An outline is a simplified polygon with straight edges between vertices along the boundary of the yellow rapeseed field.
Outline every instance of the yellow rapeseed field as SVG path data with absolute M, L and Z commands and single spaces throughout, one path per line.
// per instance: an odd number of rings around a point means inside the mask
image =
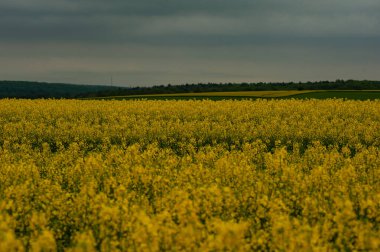
M 115 98 L 113 99 L 128 98 L 141 98 L 164 97 L 169 97 L 167 98 L 174 97 L 212 97 L 253 97 L 270 98 L 283 97 L 301 94 L 316 92 L 320 92 L 321 90 L 316 91 L 314 90 L 287 90 L 283 91 L 241 91 L 219 92 L 206 92 L 184 93 L 158 94 L 133 95 L 123 96 L 119 96 L 97 97 L 97 99 L 110 99 Z M 93 98 L 87 98 L 90 99 L 95 99 Z
M 214 96 L 212 97 L 219 96 L 235 96 L 240 97 L 238 96 L 249 97 L 280 97 L 306 93 L 315 92 L 316 91 L 301 91 L 292 90 L 288 91 L 244 91 L 238 92 L 240 91 L 222 92 L 211 92 L 189 93 L 182 93 L 166 94 L 136 95 L 132 95 L 128 97 L 144 97 L 163 96 L 167 97 L 174 96 Z
M 257 251 L 380 251 L 380 101 L 306 100 L 204 101 L 98 101 L 58 100 L 0 100 L 0 251 Z

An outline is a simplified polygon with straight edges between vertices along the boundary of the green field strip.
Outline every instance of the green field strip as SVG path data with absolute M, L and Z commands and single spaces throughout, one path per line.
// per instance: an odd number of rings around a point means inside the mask
M 376 90 L 372 91 L 320 91 L 309 93 L 297 94 L 289 96 L 288 98 L 305 99 L 330 99 L 337 98 L 355 100 L 371 100 L 380 99 L 380 92 L 379 90 Z

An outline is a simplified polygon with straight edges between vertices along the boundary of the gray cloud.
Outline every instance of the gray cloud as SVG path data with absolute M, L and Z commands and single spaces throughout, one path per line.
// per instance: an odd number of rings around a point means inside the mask
M 380 2 L 376 0 L 326 0 L 316 1 L 294 0 L 208 0 L 149 0 L 130 1 L 126 0 L 2 0 L 0 7 L 0 79 L 25 79 L 87 83 L 104 83 L 111 74 L 122 84 L 139 84 L 143 85 L 208 81 L 233 81 L 312 80 L 343 78 L 365 78 L 380 79 L 377 69 L 380 65 L 380 34 Z

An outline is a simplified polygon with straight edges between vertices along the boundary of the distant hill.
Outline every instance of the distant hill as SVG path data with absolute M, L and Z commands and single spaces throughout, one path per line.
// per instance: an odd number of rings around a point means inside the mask
M 94 93 L 116 90 L 120 88 L 115 87 L 96 85 L 78 85 L 72 84 L 52 83 L 38 82 L 16 81 L 0 81 L 0 98 L 66 98 L 76 98 L 85 96 L 87 97 Z

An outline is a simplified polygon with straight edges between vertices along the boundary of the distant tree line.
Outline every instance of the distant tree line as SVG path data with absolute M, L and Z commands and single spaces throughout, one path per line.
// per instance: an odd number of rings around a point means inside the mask
M 169 85 L 164 85 L 148 87 L 121 88 L 110 90 L 104 90 L 89 94 L 87 96 L 103 97 L 110 96 L 145 95 L 148 94 L 164 94 L 187 93 L 216 92 L 248 91 L 264 91 L 287 90 L 380 90 L 380 81 L 371 81 L 365 80 L 361 81 L 355 80 L 341 80 L 339 79 L 335 81 L 300 82 L 275 82 L 267 83 L 263 82 L 253 83 L 201 83 L 195 84 Z
M 103 85 L 80 85 L 56 83 L 33 82 L 19 81 L 0 81 L 0 98 L 83 98 L 96 97 L 119 96 L 136 95 L 159 94 L 193 93 L 208 92 L 221 92 L 244 91 L 264 91 L 287 90 L 380 90 L 380 81 L 358 80 L 338 80 L 334 81 L 300 82 L 272 82 L 268 83 L 264 82 L 252 83 L 203 83 L 175 85 L 161 85 L 149 87 L 112 87 Z

